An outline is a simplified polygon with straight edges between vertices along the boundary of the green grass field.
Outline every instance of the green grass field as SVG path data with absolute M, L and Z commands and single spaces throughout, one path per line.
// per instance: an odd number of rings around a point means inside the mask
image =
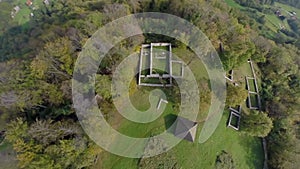
M 29 21 L 30 19 L 30 14 L 32 11 L 32 9 L 26 5 L 26 0 L 17 0 L 13 1 L 13 3 L 14 6 L 19 6 L 20 8 L 19 12 L 17 13 L 13 19 L 18 25 L 22 25 Z
M 148 92 L 132 92 L 130 95 L 130 99 L 133 100 L 135 98 L 139 98 L 139 102 L 132 102 L 133 106 L 137 109 L 141 111 L 145 111 L 149 109 L 150 107 L 149 97 Z
M 275 32 L 280 28 L 280 24 L 283 24 L 281 20 L 276 17 L 278 16 L 271 14 L 267 15 L 267 14 L 260 13 L 261 15 L 265 15 L 266 17 L 267 23 L 266 21 L 266 26 L 274 32 Z
M 162 46 L 154 46 L 153 49 L 152 60 L 152 64 L 153 68 L 157 69 L 160 71 L 158 72 L 153 72 L 151 73 L 156 73 L 163 74 L 168 72 L 169 70 L 169 56 L 168 47 Z
M 198 140 L 203 124 L 202 120 L 206 118 L 207 109 L 202 109 L 199 113 L 200 121 L 195 142 L 193 143 L 183 140 L 176 146 L 172 150 L 175 154 L 178 163 L 183 169 L 188 168 L 195 169 L 199 168 L 212 169 L 215 167 L 215 162 L 218 155 L 224 150 L 232 155 L 236 166 L 236 168 L 247 169 L 261 169 L 263 166 L 263 152 L 261 140 L 257 138 L 244 135 L 244 134 L 227 127 L 229 112 L 225 111 L 219 124 L 215 132 L 208 141 L 203 144 L 199 144 Z M 144 137 L 149 137 L 150 135 L 164 132 L 169 125 L 173 123 L 178 112 L 178 105 L 173 103 L 181 96 L 174 95 L 174 92 L 167 88 L 159 88 L 163 90 L 167 97 L 168 103 L 165 110 L 161 116 L 153 122 L 142 124 L 132 122 L 124 118 L 119 115 L 113 116 L 116 119 L 112 119 L 112 124 L 120 124 L 114 127 L 121 133 L 130 136 L 139 138 Z M 104 151 L 100 156 L 99 160 L 93 169 L 134 169 L 138 168 L 139 159 L 135 159 L 122 157 Z M 198 83 L 204 82 L 208 77 L 205 67 L 199 59 L 190 51 L 186 49 L 178 49 L 174 48 L 173 53 L 185 62 L 193 72 Z M 149 100 L 149 91 L 154 88 L 137 86 L 131 90 L 130 99 L 133 105 L 139 110 L 144 111 L 150 107 Z M 249 65 L 246 61 L 245 66 L 241 66 L 241 71 L 235 71 L 241 79 L 245 84 L 245 75 L 251 75 L 251 70 Z M 114 114 L 118 112 L 110 112 Z
M 264 14 L 258 11 L 256 11 L 259 15 L 260 16 L 265 15 L 266 17 L 267 23 L 266 21 L 266 26 L 272 30 L 272 31 L 276 32 L 278 30 L 279 26 L 278 22 L 280 22 L 280 21 L 274 14 L 275 18 L 271 15 Z M 250 8 L 242 6 L 236 2 L 234 1 L 236 0 L 225 0 L 225 2 L 226 2 L 228 6 L 239 9 L 243 10 L 246 9 L 253 9 L 251 8 Z
M 244 9 L 246 8 L 242 6 L 237 3 L 233 0 L 223 0 L 231 7 L 240 9 Z
M 158 59 L 154 57 L 152 58 L 153 70 L 155 69 L 160 71 L 156 72 L 157 73 L 162 74 L 168 72 L 169 67 L 168 60 L 166 59 Z M 152 71 L 152 73 L 156 73 L 154 72 Z
M 232 125 L 236 127 L 238 126 L 239 121 L 239 117 L 235 116 L 237 115 L 232 115 L 231 121 L 231 125 Z
M 253 107 L 258 107 L 258 96 L 259 95 L 250 93 L 250 99 L 252 108 Z
M 272 30 L 276 32 L 277 32 L 277 31 L 280 27 L 280 25 L 284 26 L 287 30 L 291 30 L 291 29 L 286 19 L 283 21 L 282 21 L 274 14 L 265 14 L 261 13 L 261 15 L 265 15 L 267 20 L 266 25 L 267 26 Z
M 300 18 L 300 9 L 287 5 L 281 3 L 275 2 L 275 6 L 278 7 L 279 7 L 285 10 L 290 12 L 293 11 L 297 13 L 297 17 Z M 284 14 L 286 14 L 285 11 L 284 12 L 283 10 Z
M 248 82 L 249 86 L 248 87 L 250 91 L 255 92 L 256 92 L 255 83 L 254 79 L 248 79 Z
M 194 53 L 189 50 L 185 49 L 178 48 L 174 48 L 173 50 L 172 48 L 173 58 L 178 57 L 184 61 L 192 71 L 197 81 L 202 81 L 200 80 L 209 79 L 208 74 L 204 64 L 203 63 Z
M 239 83 L 241 86 L 245 86 L 246 85 L 245 76 L 252 76 L 252 74 L 251 69 L 248 62 L 244 62 L 246 63 L 241 64 L 241 66 L 238 66 L 240 67 L 234 69 L 233 76 L 234 81 Z
M 197 140 L 193 143 L 183 140 L 171 150 L 174 152 L 179 165 L 183 168 L 198 168 L 213 169 L 214 167 L 217 156 L 224 150 L 232 155 L 236 166 L 236 168 L 249 169 L 261 169 L 263 165 L 263 151 L 260 139 L 253 137 L 247 136 L 239 132 L 227 127 L 227 123 L 229 116 L 229 112 L 226 110 L 215 132 L 209 140 L 203 144 L 199 144 Z M 118 131 L 126 135 L 139 138 L 144 137 L 148 137 L 153 133 L 157 134 L 165 131 L 167 127 L 174 122 L 174 115 L 176 118 L 177 110 L 170 101 L 163 114 L 157 119 L 151 123 L 143 124 L 134 123 L 122 117 L 118 119 L 120 124 L 117 128 Z M 139 159 L 125 158 L 107 152 L 103 152 L 99 161 L 94 167 L 96 169 L 121 169 L 134 169 L 138 168 Z M 131 94 L 130 100 L 136 108 L 140 110 L 147 110 L 150 105 L 148 101 L 148 90 L 152 88 L 143 88 L 146 90 L 142 90 L 138 86 Z M 202 72 L 203 75 L 196 77 L 200 79 L 207 75 L 203 73 L 203 68 L 205 71 L 205 68 L 191 64 L 192 69 L 196 72 Z M 196 139 L 199 137 L 203 123 L 199 123 Z M 173 97 L 168 90 L 170 89 L 164 89 L 169 101 Z M 248 69 L 243 70 L 245 74 L 251 74 L 251 70 L 247 68 Z M 204 110 L 198 115 L 205 114 L 206 110 Z M 188 60 L 188 58 L 184 58 L 183 60 Z M 177 51 L 177 55 L 181 52 Z M 245 64 L 249 67 L 249 63 Z
M 165 78 L 161 79 L 155 77 L 153 78 L 141 78 L 141 83 L 158 84 L 169 84 L 169 80 Z M 159 74 L 163 74 L 163 72 L 162 72 L 158 70 L 156 71 L 152 71 Z
M 172 74 L 176 76 L 181 76 L 182 66 L 182 64 L 181 63 L 173 62 L 172 65 Z
M 16 15 L 14 19 L 19 25 L 23 25 L 24 24 L 30 20 L 30 16 L 31 10 L 26 6 L 21 6 L 23 7 Z
M 143 75 L 145 75 L 149 74 L 149 71 L 146 69 L 149 69 L 150 63 L 150 58 L 149 60 L 150 54 L 150 49 L 148 48 L 144 48 L 143 50 L 142 59 L 142 63 L 141 67 L 143 71 L 142 72 Z M 146 54 L 147 52 L 147 56 Z
M 241 133 L 226 127 L 226 123 L 230 114 L 227 111 L 223 116 L 219 125 L 215 132 L 209 140 L 203 144 L 193 143 L 183 140 L 176 146 L 173 149 L 179 164 L 182 168 L 198 168 L 213 169 L 215 164 L 216 156 L 224 150 L 232 154 L 236 168 L 249 169 L 261 169 L 263 166 L 263 154 L 261 140 L 257 138 L 246 136 Z M 95 167 L 95 169 L 103 168 L 108 169 L 133 169 L 137 168 L 138 159 L 125 158 L 105 152 L 101 156 L 101 160 Z M 155 123 L 144 125 L 131 124 L 128 122 L 124 122 L 120 128 L 119 131 L 131 136 L 139 137 L 143 137 L 154 131 L 155 132 L 164 130 L 164 119 L 160 119 Z M 201 128 L 201 125 L 198 129 L 198 136 Z M 167 106 L 168 111 L 172 109 Z

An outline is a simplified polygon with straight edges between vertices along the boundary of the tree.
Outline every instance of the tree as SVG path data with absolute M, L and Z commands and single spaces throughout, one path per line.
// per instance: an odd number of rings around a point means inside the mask
M 233 159 L 231 155 L 232 154 L 227 153 L 226 151 L 222 150 L 221 154 L 217 156 L 217 159 L 215 165 L 215 169 L 235 169 L 235 167 Z
M 28 132 L 27 134 L 28 129 L 28 125 L 23 119 L 19 118 L 17 118 L 17 119 L 13 121 L 8 125 L 8 129 L 6 133 L 6 139 L 11 142 L 28 137 Z
M 241 120 L 241 130 L 247 134 L 253 136 L 262 137 L 266 137 L 270 132 L 273 127 L 273 123 L 271 118 L 269 118 L 267 114 L 262 112 L 254 111 L 252 111 L 248 114 L 243 113 Z
M 271 43 L 266 39 L 261 36 L 255 36 L 254 32 L 253 31 L 253 36 L 252 41 L 254 42 L 256 49 L 255 53 L 251 56 L 252 61 L 259 62 L 264 62 L 266 61 L 266 57 L 269 53 L 271 51 L 272 47 Z
M 70 79 L 73 72 L 73 65 L 75 61 L 75 57 L 73 57 L 74 52 L 75 52 L 73 48 L 72 50 L 72 45 L 70 40 L 66 37 L 62 38 L 60 38 L 53 42 L 49 42 L 45 44 L 44 50 L 41 51 L 35 58 L 31 63 L 31 71 L 33 76 L 40 79 L 44 79 L 56 81 L 59 80 L 65 80 Z
M 272 131 L 267 138 L 269 154 L 269 162 L 268 160 L 269 165 L 275 168 L 277 168 L 288 169 L 289 164 L 296 164 L 298 160 L 297 157 L 299 158 L 299 148 L 298 144 L 300 140 L 296 138 L 296 133 L 293 129 L 293 119 L 291 118 L 282 118 L 275 121 L 274 122 L 274 127 Z
M 227 97 L 226 102 L 228 106 L 234 107 L 241 104 L 243 101 L 244 103 L 246 99 L 248 95 L 248 94 L 247 90 L 242 87 L 238 86 L 235 86 L 231 84 L 227 84 Z
M 262 15 L 262 16 L 258 18 L 258 22 L 262 24 L 265 24 L 266 23 L 266 19 L 265 15 Z
M 95 89 L 96 93 L 98 94 L 104 99 L 108 101 L 111 101 L 112 98 L 111 93 L 111 86 L 112 82 L 111 78 L 107 75 L 98 75 L 96 76 Z
M 23 120 L 18 118 L 18 119 L 10 123 L 8 129 L 6 139 L 13 144 L 13 148 L 17 153 L 17 157 L 19 161 L 19 167 L 22 168 L 34 169 L 38 168 L 53 169 L 61 169 L 70 168 L 79 169 L 88 167 L 92 165 L 96 159 L 96 157 L 100 152 L 100 148 L 97 146 L 86 137 L 78 124 L 71 120 L 65 121 L 55 122 L 51 120 L 37 120 L 32 125 L 28 125 L 28 123 Z
M 140 10 L 141 10 L 141 6 L 140 2 L 141 4 L 140 0 L 131 0 L 127 1 L 127 4 L 130 6 L 131 12 L 136 13 Z
M 109 4 L 105 5 L 103 11 L 106 17 L 107 21 L 111 21 L 127 15 L 130 13 L 128 5 L 116 3 L 112 4 Z
M 171 150 L 170 151 L 151 157 L 142 157 L 139 161 L 138 168 L 141 169 L 179 169 L 180 167 L 178 164 L 175 153 Z M 145 156 L 149 156 L 150 155 L 154 153 L 152 152 L 158 151 L 156 152 L 163 151 L 166 147 L 166 145 L 164 141 L 160 139 L 152 137 L 152 138 L 149 139 L 149 141 L 146 146 L 144 152 Z

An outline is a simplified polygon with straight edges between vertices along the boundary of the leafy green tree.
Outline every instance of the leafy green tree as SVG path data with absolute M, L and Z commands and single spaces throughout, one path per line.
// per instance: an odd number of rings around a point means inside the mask
M 111 87 L 112 81 L 110 77 L 111 76 L 105 75 L 97 75 L 96 78 L 95 87 L 96 93 L 104 99 L 110 101 L 112 96 L 111 95 Z
M 53 42 L 49 42 L 45 45 L 44 50 L 41 51 L 32 62 L 31 65 L 31 70 L 33 75 L 38 78 L 43 79 L 48 79 L 55 78 L 52 80 L 69 79 L 70 79 L 73 72 L 73 65 L 75 61 L 75 57 L 73 57 L 74 51 L 72 48 L 72 46 L 71 42 L 68 38 L 64 37 L 64 38 L 57 39 L 57 40 Z
M 217 159 L 215 165 L 215 169 L 235 169 L 235 167 L 233 159 L 231 155 L 232 154 L 230 154 L 223 150 L 220 155 L 217 156 Z
M 242 87 L 238 86 L 235 86 L 231 84 L 227 84 L 227 94 L 226 92 L 227 96 L 226 103 L 228 106 L 234 107 L 243 103 L 243 101 L 244 103 L 246 99 L 248 95 L 248 94 L 247 90 Z
M 6 135 L 6 139 L 9 141 L 14 141 L 28 137 L 28 132 L 27 134 L 28 129 L 28 125 L 23 119 L 19 118 L 17 118 L 17 119 L 11 122 L 8 126 L 9 130 L 7 130 Z
M 9 126 L 6 139 L 13 144 L 13 148 L 18 153 L 17 157 L 19 161 L 19 167 L 33 169 L 41 168 L 52 169 L 59 169 L 72 168 L 79 169 L 88 167 L 92 165 L 96 159 L 96 156 L 100 153 L 100 149 L 85 136 L 78 124 L 74 123 L 74 121 L 66 121 L 54 122 L 50 120 L 38 120 L 31 125 L 28 125 L 23 119 L 18 119 L 9 123 Z
M 171 149 L 170 151 L 151 157 L 142 157 L 139 161 L 138 168 L 141 169 L 154 169 L 152 168 L 159 169 L 179 169 L 180 167 L 178 164 L 175 154 Z M 153 153 L 155 150 L 160 151 L 161 151 L 166 147 L 165 142 L 159 139 L 151 138 L 147 144 L 145 148 L 144 153 L 146 156 Z
M 270 132 L 273 127 L 273 123 L 271 118 L 269 118 L 267 114 L 262 112 L 254 111 L 252 111 L 248 114 L 243 113 L 241 120 L 241 130 L 247 134 L 253 136 L 262 137 L 266 137 Z
M 254 43 L 256 48 L 255 52 L 251 57 L 252 61 L 257 62 L 265 62 L 266 60 L 266 56 L 268 55 L 272 48 L 272 46 L 271 42 L 264 38 L 265 37 L 259 36 L 255 36 L 255 34 L 252 40 Z
M 106 21 L 111 21 L 127 15 L 130 13 L 129 8 L 129 6 L 125 4 L 115 3 L 112 4 L 109 4 L 105 5 L 103 11 L 106 17 L 104 17 L 108 20 Z
M 261 15 L 263 16 L 259 17 L 258 22 L 262 24 L 265 24 L 266 23 L 266 19 L 265 15 Z
M 274 124 L 274 128 L 270 134 L 267 139 L 268 143 L 268 150 L 270 151 L 269 156 L 269 160 L 268 162 L 270 166 L 284 169 L 291 168 L 290 166 L 293 166 L 293 164 L 296 164 L 298 160 L 294 158 L 299 158 L 299 152 L 298 154 L 299 149 L 298 145 L 299 141 L 300 140 L 296 138 L 297 135 L 293 129 L 294 128 L 292 124 L 293 120 L 290 118 L 282 118 L 280 119 L 275 121 Z

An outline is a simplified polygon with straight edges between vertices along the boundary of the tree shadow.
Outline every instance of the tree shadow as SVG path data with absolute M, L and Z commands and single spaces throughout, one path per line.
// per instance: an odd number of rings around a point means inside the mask
M 165 124 L 165 128 L 168 133 L 172 133 L 173 134 L 175 130 L 175 123 L 177 119 L 178 116 L 174 114 L 169 114 L 164 117 Z
M 242 139 L 238 139 L 240 140 L 240 143 L 239 143 L 244 149 L 247 152 L 246 157 L 246 164 L 251 168 L 255 169 L 259 169 L 263 168 L 264 160 L 263 148 L 262 141 L 260 138 L 255 137 L 251 137 L 244 135 L 246 134 L 241 134 Z

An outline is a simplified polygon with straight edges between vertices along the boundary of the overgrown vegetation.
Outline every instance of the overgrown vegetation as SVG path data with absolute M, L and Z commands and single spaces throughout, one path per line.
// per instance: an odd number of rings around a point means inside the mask
M 219 169 L 235 169 L 234 161 L 233 160 L 232 156 L 225 151 L 222 151 L 220 155 L 218 155 L 216 162 L 216 167 L 214 168 Z
M 241 104 L 246 101 L 246 99 L 248 95 L 248 93 L 246 89 L 240 86 L 235 86 L 231 84 L 228 84 L 227 87 L 227 100 L 226 104 L 229 106 L 234 107 Z
M 241 130 L 247 134 L 252 136 L 261 137 L 266 137 L 270 132 L 273 127 L 272 121 L 268 116 L 266 113 L 259 112 L 255 111 L 251 111 L 250 114 L 245 114 L 245 112 L 242 116 L 244 117 L 241 120 Z

